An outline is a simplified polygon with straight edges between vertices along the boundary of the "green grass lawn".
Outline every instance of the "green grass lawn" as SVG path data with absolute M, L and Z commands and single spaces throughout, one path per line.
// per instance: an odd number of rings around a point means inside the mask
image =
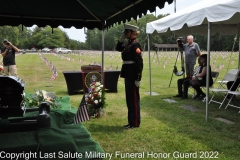
M 125 102 L 125 95 L 123 79 L 121 77 L 118 82 L 118 93 L 106 93 L 106 101 L 108 105 L 105 111 L 105 115 L 98 119 L 93 119 L 83 123 L 96 141 L 100 143 L 105 152 L 114 154 L 114 159 L 176 159 L 179 151 L 183 157 L 185 152 L 185 160 L 190 153 L 197 153 L 197 158 L 192 157 L 187 159 L 212 159 L 208 156 L 216 157 L 220 159 L 236 160 L 240 158 L 240 117 L 238 113 L 239 109 L 230 107 L 226 110 L 222 108 L 218 109 L 219 105 L 213 103 L 209 107 L 209 121 L 205 122 L 205 103 L 193 99 L 183 100 L 175 99 L 178 103 L 169 103 L 162 100 L 165 98 L 170 98 L 177 93 L 176 82 L 179 77 L 174 76 L 172 82 L 171 87 L 168 87 L 177 53 L 175 52 L 159 52 L 159 63 L 156 58 L 152 61 L 152 91 L 158 93 L 158 96 L 150 96 L 144 93 L 149 91 L 149 86 L 148 57 L 146 52 L 143 56 L 144 60 L 144 68 L 140 91 L 141 97 L 141 124 L 140 128 L 129 130 L 125 130 L 122 126 L 127 123 L 127 108 Z M 45 58 L 56 66 L 58 73 L 57 79 L 51 82 L 50 80 L 51 74 L 50 70 L 41 59 L 38 54 L 24 54 L 17 57 L 18 76 L 27 82 L 25 90 L 29 93 L 33 93 L 35 89 L 43 89 L 47 91 L 52 91 L 59 96 L 68 96 L 66 83 L 62 71 L 80 70 L 81 66 L 79 60 L 84 60 L 85 65 L 90 63 L 101 62 L 101 51 L 83 51 L 80 55 L 64 55 L 62 56 L 74 58 L 74 62 L 49 54 L 44 54 Z M 215 66 L 224 65 L 224 69 L 220 71 L 219 81 L 223 77 L 226 72 L 227 65 L 230 60 L 228 58 L 231 53 L 222 53 L 212 52 L 212 58 L 211 65 L 216 59 Z M 105 57 L 105 68 L 108 70 L 112 64 L 113 69 L 121 67 L 120 53 L 107 51 Z M 77 108 L 83 95 L 79 94 L 71 96 L 70 104 Z M 140 153 L 145 152 L 144 158 L 127 158 L 125 153 Z M 198 112 L 192 112 L 180 107 L 184 105 L 192 105 L 201 110 Z M 237 53 L 234 53 L 231 61 L 230 68 L 236 68 L 237 64 Z M 236 123 L 234 124 L 228 124 L 215 120 L 216 117 L 223 117 Z M 155 153 L 152 158 L 148 153 Z M 177 63 L 180 70 L 180 59 Z M 152 52 L 151 57 L 152 59 L 155 52 Z M 122 154 L 117 156 L 116 152 Z M 167 153 L 169 156 L 164 157 Z M 53 87 L 45 87 L 51 85 Z

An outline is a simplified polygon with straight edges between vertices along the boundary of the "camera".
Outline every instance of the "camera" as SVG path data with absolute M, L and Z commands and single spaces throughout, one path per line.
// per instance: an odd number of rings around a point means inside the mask
M 9 43 L 7 39 L 5 39 L 4 38 L 3 43 L 9 45 Z
M 184 42 L 183 44 L 184 38 L 182 37 L 178 37 L 178 38 L 177 42 L 179 47 L 182 48 L 183 48 Z

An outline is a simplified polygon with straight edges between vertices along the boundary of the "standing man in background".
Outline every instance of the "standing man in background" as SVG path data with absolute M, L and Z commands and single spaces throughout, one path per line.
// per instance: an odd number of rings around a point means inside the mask
M 1 49 L 1 53 L 3 58 L 3 66 L 4 74 L 13 76 L 17 76 L 17 71 L 15 59 L 15 52 L 19 52 L 19 49 L 6 39 L 4 39 L 3 42 L 4 47 Z
M 186 75 L 187 77 L 185 78 L 190 78 L 190 80 L 194 72 L 194 66 L 196 63 L 196 58 L 200 56 L 201 55 L 199 45 L 193 41 L 194 39 L 195 38 L 191 35 L 190 35 L 188 36 L 187 37 L 187 42 L 189 43 L 183 44 L 183 49 L 185 52 L 185 59 L 186 71 Z M 181 39 L 177 39 L 178 42 Z M 178 46 L 179 48 L 179 45 Z
M 125 87 L 126 101 L 128 109 L 128 124 L 124 125 L 124 128 L 128 129 L 135 128 L 140 126 L 140 101 L 139 88 L 142 75 L 143 65 L 143 61 L 141 51 L 142 50 L 140 45 L 136 39 L 136 38 L 139 33 L 139 31 L 137 31 L 138 27 L 133 25 L 128 24 L 124 24 L 124 29 L 122 37 L 119 39 L 116 48 L 116 50 L 120 51 L 122 57 L 123 63 L 121 71 L 121 77 L 124 78 L 125 83 Z M 127 44 L 123 44 L 124 38 L 128 39 L 128 43 Z

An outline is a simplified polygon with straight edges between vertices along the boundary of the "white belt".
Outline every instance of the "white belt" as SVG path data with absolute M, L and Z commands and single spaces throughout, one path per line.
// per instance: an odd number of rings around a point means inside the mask
M 123 64 L 134 64 L 136 62 L 132 61 L 123 61 Z

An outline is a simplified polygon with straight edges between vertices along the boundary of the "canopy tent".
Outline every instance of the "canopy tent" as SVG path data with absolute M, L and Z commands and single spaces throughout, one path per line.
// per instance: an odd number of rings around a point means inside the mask
M 185 9 L 158 20 L 148 23 L 147 22 L 146 31 L 149 34 L 153 33 L 155 30 L 159 33 L 168 33 L 171 31 L 175 31 L 175 34 L 181 34 L 185 33 L 189 34 L 189 32 L 207 35 L 207 29 L 208 22 L 211 22 L 212 27 L 211 30 L 213 33 L 219 32 L 224 35 L 229 34 L 236 34 L 240 27 L 240 14 L 239 7 L 240 1 L 236 0 L 202 0 L 202 1 L 186 8 Z
M 194 33 L 205 34 L 207 33 L 208 38 L 207 47 L 208 59 L 207 64 L 208 68 L 210 64 L 210 40 L 211 32 L 216 33 L 217 31 L 223 34 L 235 34 L 239 32 L 240 26 L 240 0 L 204 0 L 176 13 L 170 15 L 161 19 L 146 24 L 146 32 L 148 36 L 156 30 L 159 33 L 164 33 L 168 32 L 173 31 L 177 34 L 189 34 Z M 207 77 L 207 83 L 206 87 L 207 89 L 206 94 L 207 92 L 206 99 L 206 120 L 208 120 L 208 107 L 209 85 L 209 80 L 208 82 L 209 77 Z M 150 94 L 151 92 L 151 71 L 150 74 Z M 149 54 L 150 59 L 150 48 L 148 48 Z M 149 62 L 149 69 L 151 68 L 151 64 Z M 205 26 L 205 31 L 204 29 Z M 149 37 L 148 40 L 149 42 Z
M 161 0 L 163 1 L 155 0 L 124 0 L 118 1 L 114 0 L 3 0 L 0 1 L 5 5 L 0 10 L 0 25 L 6 25 L 17 26 L 21 24 L 27 27 L 33 26 L 35 24 L 40 27 L 45 27 L 47 24 L 53 28 L 57 27 L 61 25 L 66 28 L 69 28 L 73 26 L 76 28 L 81 28 L 85 27 L 89 29 L 97 28 L 101 30 L 102 28 L 102 73 L 104 68 L 104 29 L 110 27 L 115 23 L 125 22 L 133 18 L 135 19 L 142 16 L 142 14 L 146 14 L 149 9 L 151 12 L 155 11 L 157 5 L 161 10 L 164 6 L 165 2 L 172 3 L 174 0 Z M 104 82 L 104 76 L 102 76 L 102 82 Z

